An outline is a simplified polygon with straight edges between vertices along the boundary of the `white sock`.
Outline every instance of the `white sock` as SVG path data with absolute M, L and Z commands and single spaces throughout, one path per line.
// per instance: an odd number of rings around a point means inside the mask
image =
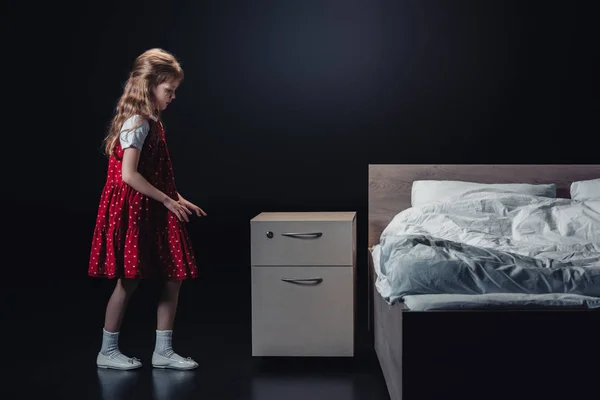
M 103 355 L 108 356 L 113 356 L 114 354 L 121 353 L 118 346 L 119 332 L 108 332 L 103 327 L 103 335 L 102 346 L 100 351 Z
M 158 330 L 156 332 L 156 337 L 155 352 L 160 355 L 166 357 L 170 357 L 174 352 L 172 348 L 172 330 L 166 330 L 162 331 Z

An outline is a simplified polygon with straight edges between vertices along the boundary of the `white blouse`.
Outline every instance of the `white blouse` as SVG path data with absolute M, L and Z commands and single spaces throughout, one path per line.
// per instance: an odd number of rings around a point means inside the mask
M 134 147 L 141 150 L 150 128 L 147 119 L 142 119 L 141 123 L 133 130 L 131 129 L 139 123 L 139 118 L 143 118 L 139 115 L 134 115 L 129 118 L 123 123 L 120 133 L 120 142 L 123 150 L 129 147 Z

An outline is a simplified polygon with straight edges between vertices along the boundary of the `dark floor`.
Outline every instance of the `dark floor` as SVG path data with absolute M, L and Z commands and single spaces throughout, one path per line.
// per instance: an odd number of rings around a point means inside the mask
M 154 344 L 155 310 L 158 288 L 152 283 L 141 285 L 131 302 L 122 329 L 120 347 L 125 354 L 140 358 L 146 365 L 140 370 L 128 372 L 96 369 L 95 358 L 101 342 L 104 307 L 112 288 L 112 282 L 85 279 L 81 281 L 68 280 L 24 282 L 2 288 L 1 297 L 3 306 L 1 334 L 5 360 L 3 367 L 1 391 L 7 391 L 8 395 L 0 394 L 3 399 L 37 398 L 52 399 L 214 399 L 218 400 L 241 399 L 308 399 L 379 400 L 389 399 L 379 367 L 369 348 L 365 334 L 358 333 L 358 356 L 353 359 L 254 359 L 251 355 L 249 288 L 226 279 L 199 280 L 186 283 L 182 289 L 179 309 L 173 339 L 174 349 L 183 356 L 192 356 L 201 366 L 193 371 L 174 371 L 152 370 L 150 359 Z
M 175 371 L 153 370 L 150 364 L 155 335 L 155 308 L 159 288 L 151 282 L 143 282 L 131 302 L 122 328 L 120 344 L 125 354 L 140 358 L 146 365 L 140 370 L 128 372 L 96 369 L 95 358 L 101 343 L 104 308 L 114 283 L 103 280 L 5 280 L 0 283 L 2 361 L 1 365 L 0 399 L 125 399 L 306 400 L 389 400 L 379 365 L 373 353 L 365 321 L 360 320 L 357 332 L 357 357 L 350 359 L 315 358 L 311 359 L 254 359 L 251 355 L 250 312 L 250 289 L 243 279 L 229 279 L 225 268 L 222 279 L 216 276 L 183 284 L 173 340 L 175 350 L 183 356 L 192 356 L 201 366 L 193 371 Z M 405 340 L 412 345 L 404 349 L 412 367 L 405 369 L 405 400 L 462 399 L 506 400 L 596 399 L 594 386 L 599 352 L 596 338 L 599 326 L 597 313 L 584 318 L 575 314 L 521 314 L 449 313 L 415 314 L 406 319 Z

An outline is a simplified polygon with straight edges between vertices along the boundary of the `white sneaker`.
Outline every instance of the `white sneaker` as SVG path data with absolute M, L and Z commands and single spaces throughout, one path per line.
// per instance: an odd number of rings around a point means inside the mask
M 118 352 L 110 356 L 107 356 L 101 353 L 98 353 L 97 360 L 97 366 L 101 368 L 123 370 L 129 370 L 138 368 L 142 367 L 140 360 L 134 357 L 132 358 L 126 356 L 119 352 Z
M 152 359 L 152 363 L 153 367 L 158 368 L 167 368 L 181 370 L 188 370 L 193 369 L 198 367 L 198 363 L 189 357 L 184 358 L 175 353 L 168 357 L 162 356 L 153 351 Z

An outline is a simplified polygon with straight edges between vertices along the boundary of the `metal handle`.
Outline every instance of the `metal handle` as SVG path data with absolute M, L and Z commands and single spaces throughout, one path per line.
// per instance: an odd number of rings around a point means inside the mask
M 315 284 L 313 285 L 320 284 L 323 280 L 323 278 L 282 278 L 281 280 L 285 282 L 296 284 Z
M 309 233 L 282 233 L 282 236 L 292 237 L 301 238 L 305 237 L 314 238 L 318 238 L 322 236 L 322 232 L 313 232 Z

